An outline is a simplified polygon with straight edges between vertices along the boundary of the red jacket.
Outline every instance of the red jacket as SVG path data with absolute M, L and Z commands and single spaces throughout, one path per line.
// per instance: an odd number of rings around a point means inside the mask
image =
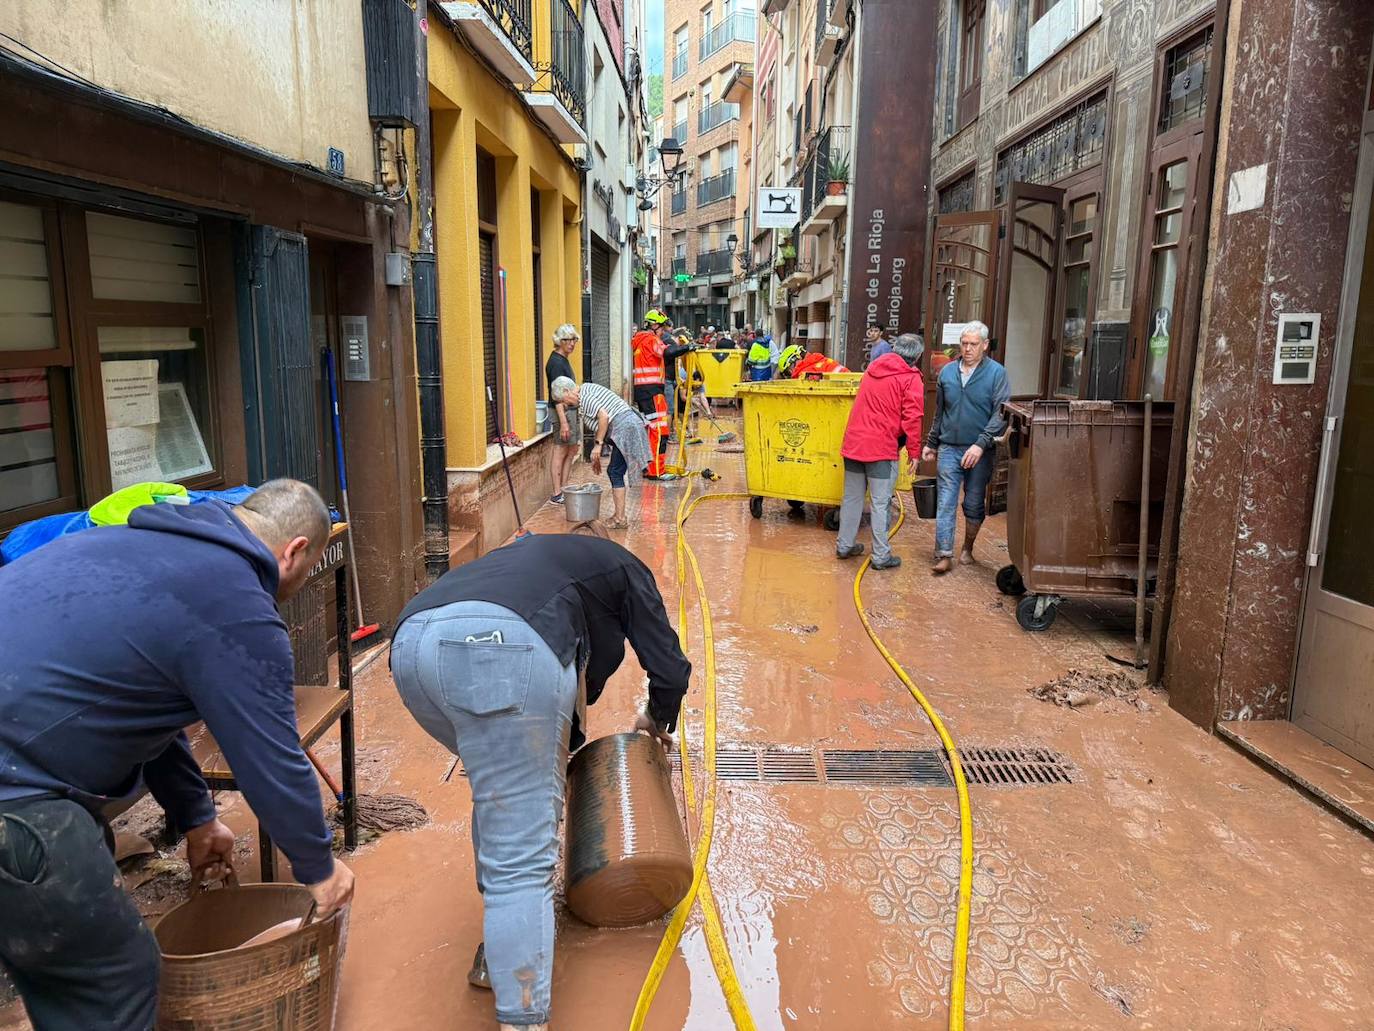
M 841 448 L 842 457 L 865 462 L 892 460 L 899 456 L 898 435 L 904 433 L 911 453 L 917 453 L 921 444 L 924 399 L 922 380 L 918 369 L 912 368 L 896 353 L 887 353 L 873 361 L 863 376 L 848 421 Z

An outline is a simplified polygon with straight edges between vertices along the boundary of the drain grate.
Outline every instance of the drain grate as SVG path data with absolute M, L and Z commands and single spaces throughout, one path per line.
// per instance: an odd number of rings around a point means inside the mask
M 716 754 L 716 779 L 724 781 L 817 783 L 821 778 L 812 752 L 774 748 L 764 749 L 720 748 Z M 680 755 L 674 751 L 671 760 L 672 771 L 679 774 L 681 767 Z M 703 761 L 702 756 L 694 750 L 692 754 L 695 771 L 699 770 Z
M 826 778 L 828 782 L 870 784 L 916 784 L 934 786 L 949 786 L 952 782 L 941 758 L 942 752 L 930 750 L 827 750 L 822 753 Z
M 792 751 L 769 749 L 760 754 L 760 769 L 763 780 L 774 782 L 814 783 L 820 781 L 815 755 L 808 751 Z
M 1010 787 L 1073 783 L 1071 763 L 1065 756 L 1044 748 L 1034 747 L 982 747 L 972 746 L 960 748 L 961 763 L 968 783 L 992 787 Z

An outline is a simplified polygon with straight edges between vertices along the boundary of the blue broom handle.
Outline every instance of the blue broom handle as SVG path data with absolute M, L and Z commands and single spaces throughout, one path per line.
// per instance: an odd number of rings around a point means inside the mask
M 324 348 L 325 363 L 330 397 L 333 433 L 336 457 L 336 465 L 340 488 L 345 493 L 348 489 L 346 479 L 337 386 L 334 355 L 331 348 Z

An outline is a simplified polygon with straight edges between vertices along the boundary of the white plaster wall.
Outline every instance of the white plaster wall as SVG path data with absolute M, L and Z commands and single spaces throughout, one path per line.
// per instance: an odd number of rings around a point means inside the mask
M 349 178 L 373 179 L 371 136 L 367 113 L 361 3 L 357 0 L 5 0 L 0 3 L 0 31 L 56 63 L 111 91 L 167 109 L 195 124 L 246 141 L 286 158 L 326 168 L 329 147 L 343 149 Z

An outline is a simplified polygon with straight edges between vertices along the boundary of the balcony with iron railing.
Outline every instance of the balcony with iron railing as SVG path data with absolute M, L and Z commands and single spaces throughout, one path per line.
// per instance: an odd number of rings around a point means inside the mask
M 549 36 L 547 44 L 547 61 L 541 61 L 536 66 L 538 77 L 534 85 L 526 94 L 526 98 L 543 124 L 563 143 L 586 143 L 586 95 L 585 39 L 583 27 L 576 12 L 567 0 L 550 0 Z
M 675 216 L 685 214 L 687 207 L 687 193 L 685 188 L 674 191 L 671 196 L 671 214 Z
M 699 111 L 698 124 L 698 135 L 704 134 L 731 120 L 737 119 L 739 115 L 739 105 L 722 101 L 718 101 L 704 107 Z
M 685 75 L 688 69 L 689 50 L 684 48 L 674 56 L 672 67 L 672 79 L 675 80 Z
M 751 10 L 737 13 L 726 18 L 709 31 L 704 33 L 699 42 L 699 62 L 705 60 L 732 42 L 755 42 L 756 14 Z
M 685 119 L 676 123 L 672 128 L 672 137 L 677 140 L 679 144 L 683 145 L 687 142 L 688 126 L 688 121 Z
M 696 275 L 711 275 L 729 272 L 731 268 L 732 251 L 726 249 L 716 249 L 697 253 L 696 264 Z
M 510 41 L 529 63 L 533 60 L 532 11 L 532 0 L 479 0 L 480 5 L 496 23 Z
M 697 184 L 697 206 L 702 207 L 735 196 L 736 190 L 736 169 L 729 168 L 716 175 L 702 180 Z
M 673 258 L 671 266 L 671 275 L 675 277 L 679 275 L 683 275 L 687 274 L 688 268 L 688 259 L 684 256 Z
M 803 188 L 802 200 L 801 223 L 804 227 L 825 203 L 830 182 L 842 172 L 847 187 L 850 172 L 851 152 L 851 137 L 850 126 L 828 126 L 814 137 L 807 160 L 802 170 L 799 184 Z M 828 220 L 834 217 L 827 210 Z

